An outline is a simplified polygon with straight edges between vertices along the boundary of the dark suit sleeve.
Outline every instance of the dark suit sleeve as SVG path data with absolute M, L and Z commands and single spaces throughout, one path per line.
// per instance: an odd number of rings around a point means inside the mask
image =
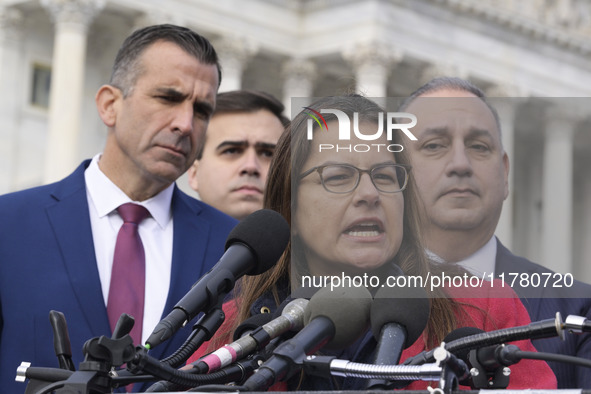
M 573 287 L 555 287 L 551 286 L 541 287 L 523 287 L 517 280 L 513 290 L 518 294 L 527 310 L 532 321 L 537 321 L 554 318 L 559 311 L 563 320 L 569 315 L 579 315 L 591 320 L 591 285 L 574 280 Z M 575 356 L 591 360 L 591 333 L 579 334 L 567 333 L 565 341 L 555 338 L 538 339 L 532 342 L 538 351 Z M 553 274 L 554 272 L 540 265 L 534 263 L 524 258 L 514 255 L 498 241 L 496 265 L 496 274 L 504 273 Z M 548 362 L 557 377 L 559 389 L 574 388 L 580 388 L 591 389 L 591 374 L 588 368 L 578 367 L 572 364 Z

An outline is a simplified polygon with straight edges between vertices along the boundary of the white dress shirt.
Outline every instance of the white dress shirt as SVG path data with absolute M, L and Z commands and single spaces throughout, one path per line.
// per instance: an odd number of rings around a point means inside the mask
M 494 235 L 489 241 L 473 254 L 462 260 L 455 263 L 461 266 L 474 275 L 481 277 L 484 275 L 486 280 L 490 280 L 490 274 L 495 274 L 497 246 L 496 238 Z M 446 261 L 428 249 L 426 252 L 428 256 L 433 262 L 442 263 Z
M 146 281 L 145 290 L 145 301 L 142 336 L 142 343 L 147 339 L 162 316 L 169 291 L 172 260 L 173 234 L 173 222 L 171 204 L 174 183 L 152 198 L 141 202 L 133 201 L 106 176 L 98 167 L 99 153 L 92 160 L 85 172 L 85 179 L 91 226 L 98 269 L 104 301 L 107 305 L 116 238 L 123 221 L 116 210 L 122 204 L 132 202 L 143 206 L 150 212 L 150 216 L 142 221 L 139 227 L 139 232 L 145 252 Z
M 497 248 L 496 238 L 493 236 L 489 241 L 473 254 L 465 259 L 456 263 L 480 278 L 483 274 L 487 275 L 485 279 L 490 279 L 490 274 L 495 274 L 495 267 Z

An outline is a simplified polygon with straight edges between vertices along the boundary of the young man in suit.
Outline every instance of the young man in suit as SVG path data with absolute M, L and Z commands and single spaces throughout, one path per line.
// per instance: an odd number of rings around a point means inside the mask
M 117 54 L 110 82 L 99 89 L 96 95 L 98 114 L 108 129 L 105 149 L 91 160 L 84 161 L 71 175 L 56 183 L 0 196 L 0 312 L 0 385 L 3 392 L 23 392 L 26 386 L 14 382 L 15 372 L 21 361 L 29 361 L 34 366 L 58 366 L 52 346 L 52 331 L 48 319 L 49 310 L 63 311 L 68 324 L 75 367 L 83 359 L 82 344 L 93 336 L 110 335 L 121 309 L 132 296 L 115 294 L 117 280 L 126 291 L 137 276 L 142 278 L 133 303 L 128 307 L 138 311 L 132 336 L 136 345 L 144 342 L 161 318 L 166 315 L 199 278 L 211 268 L 223 254 L 226 237 L 235 224 L 235 220 L 186 195 L 174 183 L 193 163 L 203 141 L 207 126 L 216 104 L 216 95 L 221 76 L 216 52 L 207 40 L 189 29 L 171 25 L 157 25 L 138 30 L 127 38 Z M 141 212 L 142 219 L 124 219 L 135 228 L 134 238 L 143 248 L 133 258 L 122 256 L 123 266 L 114 263 L 125 248 L 119 241 L 124 222 L 123 205 Z M 190 325 L 150 352 L 154 357 L 161 358 L 179 348 L 190 332 Z M 124 267 L 132 260 L 143 263 L 139 270 Z
M 505 278 L 511 273 L 551 273 L 549 269 L 514 255 L 501 244 L 494 234 L 508 190 L 509 159 L 502 146 L 500 125 L 496 111 L 487 101 L 482 91 L 470 83 L 458 78 L 436 78 L 411 94 L 399 109 L 417 116 L 417 125 L 411 130 L 418 140 L 406 145 L 411 158 L 413 175 L 423 202 L 425 218 L 423 233 L 428 250 L 434 259 L 458 264 L 479 276 L 505 273 Z M 557 311 L 564 317 L 570 314 L 591 317 L 591 286 L 577 281 L 572 289 L 545 287 L 522 287 L 520 282 L 513 288 L 527 308 L 532 321 L 554 318 Z M 558 338 L 534 340 L 534 344 L 539 351 L 591 358 L 591 334 L 567 335 L 565 342 Z M 549 362 L 556 375 L 559 388 L 591 388 L 591 376 L 585 368 L 563 363 Z
M 188 172 L 190 186 L 199 193 L 200 200 L 239 220 L 253 212 L 262 208 L 264 190 L 270 163 L 278 140 L 290 121 L 283 115 L 284 105 L 270 94 L 260 91 L 238 90 L 218 94 L 216 108 L 209 125 L 203 149 L 194 164 Z

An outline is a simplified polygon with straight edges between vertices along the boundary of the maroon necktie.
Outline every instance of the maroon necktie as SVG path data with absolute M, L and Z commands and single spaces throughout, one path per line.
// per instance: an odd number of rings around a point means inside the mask
M 134 317 L 135 323 L 130 334 L 133 339 L 135 345 L 141 344 L 144 303 L 145 279 L 145 255 L 143 245 L 138 230 L 139 224 L 149 215 L 149 211 L 143 206 L 127 202 L 116 209 L 124 222 L 120 229 L 117 237 L 111 274 L 111 279 L 107 307 L 107 312 L 112 332 L 121 314 L 126 313 Z

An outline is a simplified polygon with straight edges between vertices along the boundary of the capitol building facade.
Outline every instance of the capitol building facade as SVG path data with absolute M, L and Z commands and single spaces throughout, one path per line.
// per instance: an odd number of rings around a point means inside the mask
M 159 23 L 170 23 L 187 26 L 211 40 L 219 54 L 223 70 L 222 91 L 245 88 L 269 91 L 284 102 L 288 114 L 300 110 L 292 107 L 292 98 L 327 96 L 356 91 L 371 97 L 404 97 L 434 76 L 464 77 L 483 89 L 499 112 L 503 131 L 503 142 L 511 162 L 510 195 L 505 203 L 497 235 L 513 252 L 591 284 L 591 2 L 585 0 L 158 0 L 0 0 L 0 194 L 55 181 L 70 173 L 82 160 L 101 152 L 107 131 L 95 111 L 94 96 L 98 88 L 108 81 L 115 54 L 125 37 L 136 28 Z M 183 178 L 179 185 L 190 192 Z

